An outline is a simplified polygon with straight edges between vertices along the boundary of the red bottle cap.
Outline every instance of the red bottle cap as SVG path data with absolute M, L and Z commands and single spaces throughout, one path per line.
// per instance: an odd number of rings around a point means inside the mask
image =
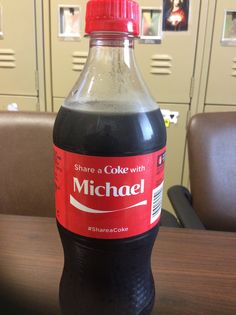
M 89 0 L 87 4 L 86 15 L 86 24 L 85 31 L 88 35 L 93 32 L 105 31 L 116 32 L 123 32 L 131 34 L 135 36 L 139 35 L 139 7 L 138 3 L 132 0 Z

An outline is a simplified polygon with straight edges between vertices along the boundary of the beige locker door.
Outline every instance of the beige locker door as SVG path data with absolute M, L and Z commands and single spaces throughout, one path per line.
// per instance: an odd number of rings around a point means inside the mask
M 236 46 L 224 46 L 221 41 L 222 39 L 224 26 L 225 10 L 231 10 L 236 11 L 236 4 L 235 0 L 225 0 L 223 1 L 217 1 L 213 34 L 212 48 L 208 81 L 206 97 L 206 104 L 222 104 L 231 105 L 236 104 Z M 229 37 L 225 33 L 225 38 Z M 235 37 L 236 40 L 236 34 Z
M 163 198 L 163 208 L 172 211 L 172 207 L 167 196 L 167 191 L 170 186 L 181 184 L 182 178 L 183 167 L 185 150 L 186 140 L 186 128 L 189 106 L 182 104 L 160 104 L 161 109 L 168 110 L 172 112 L 178 112 L 179 115 L 176 123 L 171 123 L 167 129 L 167 150 L 165 170 L 165 176 Z
M 63 97 L 67 96 L 78 77 L 86 61 L 88 50 L 88 39 L 84 37 L 84 24 L 86 4 L 86 0 L 71 0 L 65 1 L 52 0 L 50 9 L 51 21 L 51 38 L 52 60 L 52 75 L 53 97 Z M 68 15 L 67 17 L 69 9 L 78 6 L 74 12 L 80 11 L 76 18 L 80 20 L 79 28 L 80 26 L 80 38 L 76 38 L 63 36 L 62 30 L 59 26 L 63 27 L 63 16 L 69 20 Z M 59 20 L 60 5 L 61 7 L 61 12 L 65 12 L 61 19 L 61 24 Z
M 137 43 L 136 48 L 136 56 L 138 63 L 140 66 L 145 80 L 154 98 L 159 102 L 188 103 L 190 102 L 190 96 L 191 84 L 194 68 L 198 27 L 200 4 L 201 0 L 190 0 L 188 31 L 167 31 L 163 32 L 163 38 L 161 44 L 147 44 Z M 139 2 L 141 7 L 153 7 L 163 9 L 163 0 L 140 0 Z
M 0 94 L 20 95 L 37 96 L 36 81 L 36 54 L 35 23 L 35 12 L 34 1 L 28 0 L 22 0 L 18 1 L 12 0 L 1 0 L 0 4 L 1 12 L 1 28 L 2 34 L 0 37 Z
M 204 111 L 205 112 L 227 112 L 236 111 L 236 106 L 227 106 L 208 104 L 210 105 L 205 106 Z
M 25 96 L 5 95 L 0 95 L 0 110 L 19 110 L 32 111 L 36 111 L 38 108 L 38 98 L 36 97 Z

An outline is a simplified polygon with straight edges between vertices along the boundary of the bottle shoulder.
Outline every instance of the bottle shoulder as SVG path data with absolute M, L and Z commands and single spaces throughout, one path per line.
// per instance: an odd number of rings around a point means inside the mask
M 94 47 L 90 48 L 89 55 L 85 66 L 77 81 L 64 102 L 64 106 L 73 109 L 107 111 L 111 112 L 114 110 L 124 112 L 142 112 L 154 110 L 158 108 L 156 101 L 152 98 L 151 94 L 144 81 L 135 60 L 133 49 L 126 47 L 109 47 Z

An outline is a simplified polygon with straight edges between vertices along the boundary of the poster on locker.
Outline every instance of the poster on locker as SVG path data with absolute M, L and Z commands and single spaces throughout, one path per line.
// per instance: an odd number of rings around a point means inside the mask
M 231 45 L 236 46 L 236 9 L 234 10 L 225 10 L 224 19 L 223 29 L 222 42 L 223 45 Z
M 171 31 L 173 32 L 188 31 L 189 17 L 189 0 L 163 0 L 163 31 Z
M 150 38 L 160 38 L 161 34 L 161 9 L 153 7 L 142 7 L 141 10 L 141 37 L 143 38 L 147 37 Z
M 141 8 L 140 19 L 141 17 L 140 26 L 140 42 L 146 44 L 156 44 L 161 42 L 162 34 L 162 11 L 160 8 L 154 7 L 143 7 Z
M 75 5 L 75 6 L 69 5 L 71 6 L 63 5 L 59 5 L 58 11 L 59 17 L 58 15 L 59 27 L 59 37 L 63 39 L 78 39 L 81 37 L 80 30 L 80 7 Z

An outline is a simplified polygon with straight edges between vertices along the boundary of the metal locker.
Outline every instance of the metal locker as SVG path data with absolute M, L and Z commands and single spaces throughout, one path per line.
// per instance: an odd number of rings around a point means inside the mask
M 14 111 L 19 110 L 32 111 L 36 111 L 38 106 L 38 98 L 36 97 L 26 96 L 6 95 L 0 95 L 0 110 L 9 110 Z
M 86 61 L 88 50 L 88 39 L 84 37 L 84 22 L 86 5 L 86 1 L 75 0 L 65 1 L 52 0 L 50 8 L 51 24 L 51 42 L 52 82 L 53 98 L 63 97 L 67 96 L 78 77 Z
M 236 4 L 235 0 L 225 0 L 223 1 L 217 1 L 216 5 L 215 18 L 213 30 L 213 37 L 211 51 L 211 55 L 207 88 L 205 103 L 208 104 L 236 105 Z M 232 27 L 235 22 L 235 34 L 231 34 L 229 27 Z M 233 12 L 235 12 L 235 17 L 233 22 Z
M 30 0 L 12 1 L 14 0 L 2 0 L 0 4 L 0 95 L 6 95 L 0 98 L 0 109 L 6 109 L 8 101 L 13 102 L 19 100 L 23 107 L 29 105 L 29 99 L 25 102 L 24 97 L 26 96 L 30 97 L 32 107 L 36 108 L 38 91 L 37 90 L 37 72 L 36 49 L 36 44 L 35 7 L 35 2 Z M 7 96 L 13 95 L 15 96 L 7 100 L 6 96 Z
M 179 103 L 190 103 L 192 78 L 194 70 L 199 15 L 201 0 L 195 0 L 193 1 L 188 1 L 189 5 L 188 24 L 187 30 L 183 31 L 160 31 L 160 44 L 147 44 L 137 41 L 136 49 L 135 51 L 137 60 L 144 77 L 153 96 L 158 102 Z M 170 1 L 164 0 L 151 0 L 147 1 L 141 0 L 139 2 L 142 10 L 159 8 L 163 14 L 164 3 L 171 3 Z

